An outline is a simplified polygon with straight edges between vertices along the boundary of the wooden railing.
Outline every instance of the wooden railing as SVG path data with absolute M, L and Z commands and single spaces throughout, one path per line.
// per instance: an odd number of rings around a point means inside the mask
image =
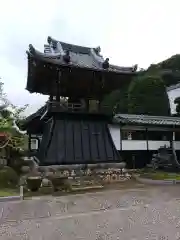
M 85 104 L 77 103 L 63 103 L 52 101 L 51 103 L 50 101 L 48 102 L 49 106 L 49 110 L 53 112 L 79 112 L 86 113 L 90 112 L 97 113 L 101 113 L 108 114 L 108 108 L 110 107 L 106 106 L 103 106 L 103 108 L 98 108 L 92 111 L 90 108 L 88 109 Z
M 62 112 L 65 111 L 75 112 L 80 111 L 80 112 L 86 107 L 84 106 L 80 103 L 65 103 L 53 102 L 49 102 L 51 112 L 52 111 Z

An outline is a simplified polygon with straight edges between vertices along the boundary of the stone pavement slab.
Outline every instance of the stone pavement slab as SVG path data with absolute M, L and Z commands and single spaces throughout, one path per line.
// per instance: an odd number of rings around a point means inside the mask
M 173 239 L 180 239 L 180 194 L 178 188 L 174 187 L 158 188 L 155 187 L 142 190 L 124 191 L 109 191 L 98 193 L 57 197 L 46 197 L 38 199 L 15 202 L 4 203 L 0 203 L 0 235 L 2 240 L 30 239 L 35 240 L 42 239 L 47 240 L 51 239 L 53 240 L 57 239 L 68 240 L 82 239 L 86 240 L 93 239 L 124 239 L 122 240 L 131 239 Z

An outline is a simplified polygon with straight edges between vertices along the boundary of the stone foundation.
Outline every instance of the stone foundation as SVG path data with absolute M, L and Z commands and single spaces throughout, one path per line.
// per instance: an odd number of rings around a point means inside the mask
M 95 180 L 102 183 L 113 183 L 125 181 L 130 179 L 131 175 L 129 174 L 125 168 L 125 163 L 121 162 L 122 163 L 109 163 L 101 164 L 73 165 L 62 165 L 42 166 L 38 166 L 35 170 L 34 168 L 32 172 L 29 167 L 29 171 L 28 175 L 32 174 L 31 173 L 35 174 L 40 175 L 45 178 L 52 176 L 55 174 L 59 174 L 73 180 L 80 180 L 80 179 L 84 181 L 88 180 L 90 181 L 94 179 Z M 26 168 L 21 170 L 25 170 L 26 174 L 28 169 Z

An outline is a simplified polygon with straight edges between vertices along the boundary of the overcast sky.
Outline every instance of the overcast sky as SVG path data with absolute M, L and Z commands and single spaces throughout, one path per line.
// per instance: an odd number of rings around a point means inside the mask
M 49 35 L 56 39 L 71 43 L 93 47 L 101 46 L 103 57 L 110 57 L 110 63 L 125 66 L 131 66 L 138 63 L 140 67 L 144 68 L 148 67 L 151 63 L 156 63 L 165 59 L 174 54 L 180 53 L 180 33 L 178 25 L 180 22 L 180 0 L 174 0 L 95 0 L 53 0 L 49 1 L 41 0 L 8 0 L 1 2 L 0 11 L 0 76 L 5 84 L 5 90 L 13 103 L 20 105 L 27 103 L 31 104 L 30 112 L 35 110 L 44 103 L 46 97 L 34 94 L 30 94 L 25 90 L 27 74 L 27 57 L 25 52 L 31 42 L 39 50 L 43 51 L 43 46 L 46 42 Z

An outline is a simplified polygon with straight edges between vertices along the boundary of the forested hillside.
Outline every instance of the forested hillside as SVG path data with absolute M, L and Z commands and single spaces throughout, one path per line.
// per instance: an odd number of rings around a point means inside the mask
M 151 64 L 148 69 L 144 70 L 138 72 L 137 75 L 128 86 L 123 87 L 122 89 L 118 89 L 107 96 L 103 99 L 102 105 L 109 105 L 109 111 L 113 111 L 115 113 L 130 113 L 139 114 L 162 115 L 170 115 L 170 109 L 166 87 L 176 84 L 180 82 L 180 55 L 177 54 L 157 64 Z M 177 108 L 180 109 L 179 105 Z

